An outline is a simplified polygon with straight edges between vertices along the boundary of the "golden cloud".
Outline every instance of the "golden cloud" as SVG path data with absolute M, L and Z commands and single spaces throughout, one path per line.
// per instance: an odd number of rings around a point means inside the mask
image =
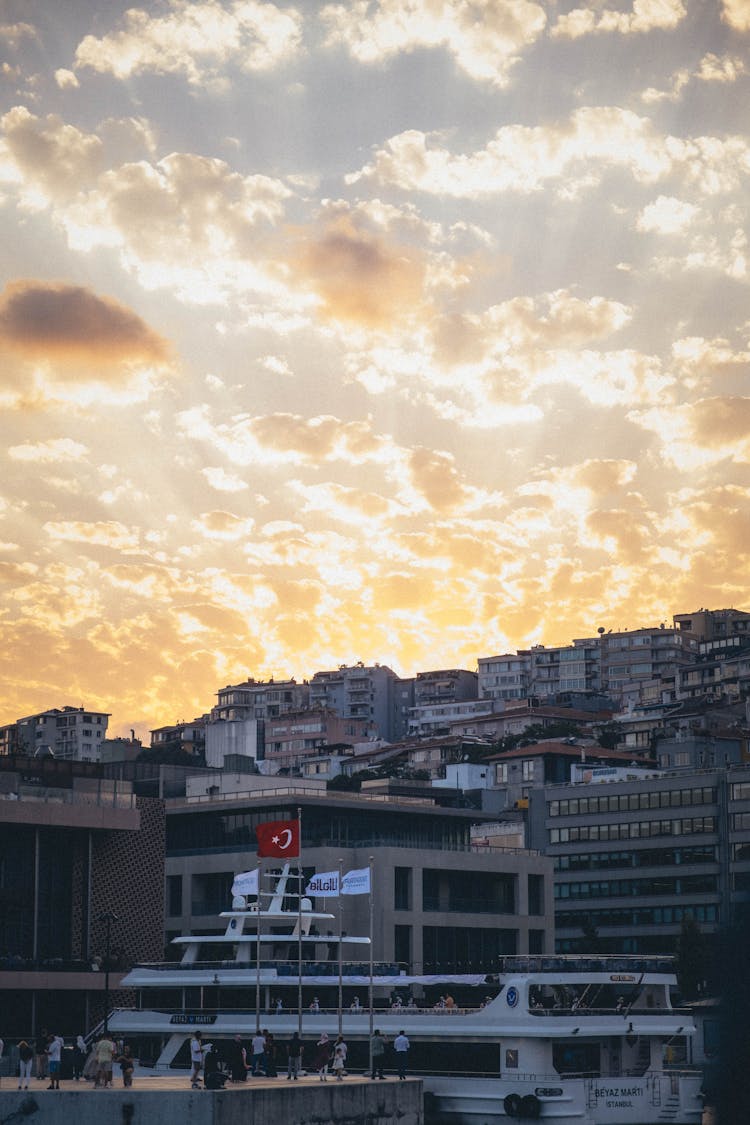
M 731 443 L 745 441 L 750 447 L 750 398 L 737 396 L 717 397 L 699 399 L 692 405 L 691 416 L 692 427 L 696 442 L 708 446 L 721 446 Z
M 385 239 L 360 228 L 352 215 L 339 215 L 320 236 L 308 241 L 302 250 L 297 269 L 322 300 L 325 313 L 332 318 L 354 322 L 370 328 L 384 327 L 413 314 L 421 304 L 425 275 L 425 263 L 414 249 L 387 243 Z
M 750 31 L 750 0 L 722 0 L 721 4 L 722 12 L 722 19 L 731 27 L 737 31 Z
M 433 509 L 440 511 L 451 510 L 465 503 L 469 496 L 469 492 L 462 482 L 453 457 L 447 454 L 419 447 L 410 452 L 408 460 L 413 485 Z
M 0 296 L 0 343 L 30 360 L 55 363 L 58 374 L 80 379 L 79 363 L 94 364 L 109 377 L 128 374 L 131 364 L 163 364 L 168 358 L 169 350 L 166 343 L 134 312 L 113 299 L 99 296 L 84 287 L 63 283 L 52 283 L 33 280 L 18 280 L 7 285 Z

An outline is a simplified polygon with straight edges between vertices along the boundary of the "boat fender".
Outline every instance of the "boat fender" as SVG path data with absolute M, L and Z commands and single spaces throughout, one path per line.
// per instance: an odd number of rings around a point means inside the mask
M 539 1118 L 541 1110 L 541 1104 L 539 1099 L 533 1094 L 527 1094 L 521 1100 L 520 1113 L 521 1117 L 534 1119 Z
M 520 1095 L 516 1093 L 512 1093 L 505 1096 L 503 1104 L 504 1111 L 507 1116 L 517 1118 L 521 1117 L 521 1111 L 522 1099 Z

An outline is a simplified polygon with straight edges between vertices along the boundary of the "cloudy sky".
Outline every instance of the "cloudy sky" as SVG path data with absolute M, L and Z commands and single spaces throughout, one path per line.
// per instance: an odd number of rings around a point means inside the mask
M 220 687 L 247 677 L 302 677 L 346 661 L 385 662 L 402 675 L 443 666 L 475 667 L 477 656 L 659 622 L 699 606 L 750 608 L 750 335 L 748 217 L 750 194 L 750 0 L 384 0 L 287 4 L 248 0 L 147 0 L 136 9 L 118 0 L 0 0 L 0 630 L 0 723 L 50 706 L 79 705 L 112 711 L 111 729 L 140 731 L 203 713 Z

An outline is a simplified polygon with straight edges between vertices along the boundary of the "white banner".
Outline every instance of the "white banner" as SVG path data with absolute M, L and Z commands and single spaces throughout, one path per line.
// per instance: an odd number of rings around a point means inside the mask
M 258 895 L 258 868 L 236 875 L 232 885 L 232 896 Z
M 341 894 L 361 894 L 370 893 L 371 888 L 370 875 L 370 870 L 367 866 L 367 868 L 352 870 L 343 875 Z
M 339 893 L 339 875 L 338 871 L 330 871 L 323 873 L 316 873 L 308 884 L 305 890 L 305 894 L 309 896 L 324 897 L 338 897 Z

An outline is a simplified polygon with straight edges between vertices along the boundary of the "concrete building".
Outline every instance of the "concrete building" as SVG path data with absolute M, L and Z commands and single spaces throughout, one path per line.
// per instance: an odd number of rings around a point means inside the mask
M 265 761 L 288 771 L 299 771 L 306 759 L 315 756 L 323 747 L 346 744 L 351 747 L 355 743 L 366 741 L 374 728 L 369 720 L 344 717 L 331 709 L 317 708 L 294 712 L 267 721 L 265 732 Z
M 167 802 L 167 936 L 188 932 L 224 932 L 217 914 L 228 905 L 233 874 L 246 869 L 255 851 L 255 827 L 264 821 L 295 818 L 300 807 L 302 818 L 302 864 L 306 873 L 336 869 L 341 858 L 346 869 L 365 867 L 374 856 L 374 953 L 377 960 L 395 961 L 418 973 L 448 968 L 490 972 L 504 954 L 548 951 L 552 946 L 551 862 L 541 855 L 516 848 L 473 847 L 471 825 L 483 819 L 475 810 L 440 808 L 431 800 L 378 794 L 312 794 L 307 786 L 290 786 L 274 792 L 228 795 L 196 805 L 182 799 Z M 351 896 L 343 926 L 351 933 L 368 933 L 368 897 Z
M 446 704 L 466 700 L 476 700 L 478 696 L 478 673 L 462 669 L 451 669 L 417 672 L 414 685 L 414 706 L 419 707 Z
M 598 692 L 600 687 L 601 652 L 598 638 L 575 639 L 572 645 L 562 646 L 535 645 L 531 648 L 529 656 L 528 695 L 542 702 L 553 701 L 562 694 L 571 692 L 591 694 Z
M 239 714 L 232 718 L 224 718 L 208 721 L 205 728 L 205 757 L 206 765 L 215 769 L 222 769 L 229 758 L 240 757 L 255 764 L 264 758 L 265 725 L 263 720 L 245 715 Z
M 316 672 L 310 681 L 310 707 L 333 710 L 345 718 L 357 719 L 370 723 L 373 729 L 373 736 L 396 742 L 405 735 L 402 694 L 397 690 L 400 681 L 396 673 L 386 666 L 378 664 L 366 666 L 362 661 L 353 666 L 341 665 L 337 670 Z
M 8 756 L 0 758 L 0 988 L 3 1036 L 30 1038 L 45 1028 L 68 1037 L 84 1032 L 103 1016 L 107 943 L 106 913 L 110 912 L 110 1003 L 115 1006 L 120 979 L 133 961 L 161 959 L 163 946 L 164 804 L 157 799 L 135 797 L 131 783 L 105 779 L 101 766 L 73 761 Z
M 158 750 L 181 751 L 201 759 L 205 754 L 206 742 L 206 726 L 208 719 L 208 715 L 204 715 L 189 722 L 184 721 L 154 729 L 150 733 L 151 737 L 150 744 L 151 750 Z
M 688 634 L 677 629 L 669 629 L 662 625 L 657 628 L 644 628 L 628 631 L 602 633 L 600 637 L 601 665 L 601 688 L 615 699 L 626 700 L 629 696 L 638 701 L 640 691 L 648 682 L 664 683 L 674 699 L 674 680 L 680 668 L 695 662 L 698 653 L 697 644 Z
M 674 627 L 694 640 L 704 642 L 728 639 L 732 637 L 741 637 L 750 641 L 750 612 L 734 609 L 709 610 L 702 608 L 694 612 L 673 615 Z
M 49 751 L 56 757 L 63 760 L 97 762 L 100 756 L 101 743 L 105 739 L 110 714 L 87 710 L 82 707 L 66 706 L 60 709 L 54 708 L 28 716 L 0 728 L 0 754 L 20 754 L 32 756 L 41 751 Z
M 684 918 L 690 915 L 711 940 L 727 925 L 750 888 L 750 766 L 717 769 L 670 771 L 647 780 L 592 780 L 584 784 L 553 785 L 529 791 L 529 843 L 552 858 L 555 866 L 555 908 L 557 952 L 577 952 L 587 943 L 583 933 L 595 930 L 597 949 L 604 953 L 650 954 L 673 951 Z
M 456 723 L 468 721 L 477 717 L 483 717 L 493 713 L 493 700 L 468 700 L 425 704 L 411 708 L 409 714 L 408 737 L 413 738 L 426 738 L 449 734 Z
M 479 698 L 503 701 L 516 701 L 528 698 L 530 671 L 530 650 L 519 650 L 514 654 L 506 654 L 489 657 L 479 657 L 478 662 L 478 690 Z
M 209 717 L 211 721 L 228 721 L 240 719 L 256 719 L 262 722 L 288 712 L 302 709 L 308 705 L 309 697 L 309 689 L 306 683 L 298 684 L 295 679 L 280 681 L 271 680 L 265 682 L 249 678 L 244 683 L 229 685 L 217 692 L 217 703 L 212 710 Z
M 540 727 L 544 729 L 566 723 L 584 732 L 595 733 L 612 718 L 611 711 L 586 711 L 558 705 L 538 705 L 529 700 L 524 704 L 506 708 L 487 716 L 476 716 L 470 719 L 463 719 L 450 724 L 453 735 L 473 736 L 487 742 L 497 741 L 509 735 L 522 735 L 531 727 Z

